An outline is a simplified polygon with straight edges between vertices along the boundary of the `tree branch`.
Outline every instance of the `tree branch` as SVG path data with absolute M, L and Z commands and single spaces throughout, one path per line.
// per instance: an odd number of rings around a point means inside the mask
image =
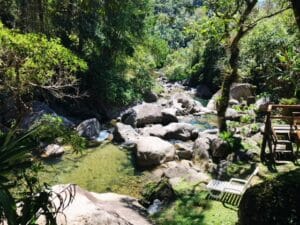
M 275 16 L 282 13 L 287 10 L 292 8 L 291 7 L 289 4 L 289 6 L 285 8 L 273 13 L 262 17 L 258 19 L 254 22 L 248 25 L 247 26 L 245 30 L 243 31 L 246 32 L 247 32 L 254 28 L 257 24 L 259 22 L 265 19 L 267 19 Z

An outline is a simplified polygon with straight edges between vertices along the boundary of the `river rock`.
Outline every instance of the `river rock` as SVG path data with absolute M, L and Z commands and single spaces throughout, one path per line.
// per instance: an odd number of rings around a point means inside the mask
M 163 139 L 168 139 L 166 140 L 172 139 L 179 140 L 183 141 L 194 140 L 198 137 L 198 131 L 193 125 L 186 123 L 172 123 L 166 126 L 165 125 L 166 133 Z
M 179 162 L 170 162 L 166 163 L 166 169 L 164 169 L 163 177 L 164 177 L 168 178 L 169 182 L 174 190 L 176 190 L 181 183 L 184 182 L 190 185 L 194 185 L 201 182 L 207 183 L 210 179 L 210 177 L 199 168 L 197 168 L 192 162 L 185 160 L 183 160 Z
M 162 107 L 156 104 L 150 103 L 145 103 L 138 105 L 128 110 L 124 113 L 122 114 L 121 121 L 125 124 L 132 125 L 130 126 L 137 127 L 143 127 L 148 124 L 155 124 L 162 123 L 163 121 Z
M 225 115 L 226 119 L 231 120 L 235 120 L 235 121 L 240 119 L 241 118 L 241 114 L 236 111 L 235 109 L 231 108 L 227 108 Z
M 166 125 L 173 122 L 178 122 L 178 119 L 176 115 L 177 113 L 177 109 L 175 108 L 166 108 L 162 110 L 163 120 L 162 124 Z
M 211 153 L 213 158 L 224 159 L 230 154 L 230 149 L 227 143 L 228 142 L 226 142 L 220 138 L 217 138 L 212 140 L 210 148 L 211 148 Z
M 151 225 L 146 216 L 147 213 L 145 208 L 140 205 L 136 199 L 128 196 L 111 193 L 106 193 L 100 194 L 86 191 L 75 185 L 68 186 L 66 185 L 57 185 L 52 187 L 53 193 L 60 193 L 61 198 L 53 196 L 53 201 L 57 209 L 61 199 L 65 200 L 65 205 L 61 209 L 57 215 L 56 220 L 57 225 Z M 39 225 L 45 225 L 45 219 L 41 216 L 36 223 Z M 72 199 L 68 205 L 66 205 L 69 199 Z
M 137 139 L 139 136 L 139 135 L 134 129 L 134 128 L 129 125 L 128 125 L 118 122 L 117 124 L 116 122 L 115 128 L 113 133 L 114 141 L 118 142 L 119 143 L 123 142 L 130 143 L 136 143 Z
M 271 104 L 271 101 L 269 97 L 262 97 L 258 99 L 257 99 L 255 103 L 255 106 L 258 111 L 262 112 L 266 112 L 268 108 L 268 105 Z
M 46 158 L 59 157 L 63 155 L 64 153 L 64 148 L 62 146 L 55 144 L 49 144 L 51 145 L 47 145 L 41 155 L 42 158 Z
M 181 92 L 173 95 L 171 99 L 173 107 L 175 107 L 177 110 L 177 114 L 182 115 L 186 115 L 190 113 L 192 111 L 196 104 L 195 105 L 195 100 L 190 96 L 184 93 L 182 93 Z
M 92 118 L 84 121 L 79 124 L 76 129 L 79 135 L 85 137 L 89 139 L 96 139 L 98 136 L 100 132 L 101 126 L 99 122 L 96 118 Z
M 26 130 L 30 128 L 30 127 L 38 122 L 42 117 L 46 115 L 50 115 L 54 117 L 58 117 L 62 119 L 63 125 L 67 127 L 74 127 L 74 123 L 68 119 L 64 117 L 59 115 L 52 109 L 46 104 L 42 102 L 38 101 L 33 101 L 31 108 L 32 108 L 32 111 L 26 115 L 25 116 L 22 120 L 21 124 L 21 128 Z
M 209 160 L 210 156 L 209 154 L 210 146 L 210 140 L 208 138 L 202 137 L 200 137 L 195 140 L 193 147 L 194 154 L 196 159 L 205 160 Z
M 191 140 L 195 140 L 198 136 L 198 131 L 195 127 L 190 124 L 186 123 L 170 123 L 169 125 L 165 126 L 159 125 L 161 124 L 153 125 L 140 129 L 139 132 L 144 136 L 154 136 L 162 138 L 168 140 L 172 139 L 177 140 L 186 141 Z
M 153 136 L 161 138 L 164 138 L 166 134 L 167 131 L 165 127 L 160 124 L 154 124 L 143 128 L 140 128 L 139 131 L 142 136 Z
M 193 143 L 191 142 L 184 142 L 180 143 L 176 143 L 175 145 L 176 151 L 176 155 L 177 155 L 179 159 L 185 159 L 189 160 L 193 158 Z
M 143 97 L 144 101 L 148 103 L 152 103 L 157 101 L 158 100 L 158 96 L 153 92 L 151 90 L 147 90 L 144 94 Z
M 230 99 L 234 99 L 240 102 L 243 100 L 247 100 L 248 97 L 253 95 L 255 88 L 256 87 L 248 83 L 235 83 L 231 86 L 230 93 Z M 220 97 L 221 93 L 221 90 L 219 90 L 219 91 L 215 93 L 208 103 L 207 108 L 211 110 L 216 110 L 216 100 Z
M 159 165 L 162 163 L 173 160 L 175 155 L 175 149 L 173 145 L 168 142 L 161 139 L 157 137 L 153 137 L 149 136 L 150 137 L 140 137 L 137 142 L 136 152 L 137 160 L 138 165 L 144 167 L 149 167 Z

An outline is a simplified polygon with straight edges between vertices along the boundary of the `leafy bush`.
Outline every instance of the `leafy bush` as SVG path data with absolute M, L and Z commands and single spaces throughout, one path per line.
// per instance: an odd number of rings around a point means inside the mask
M 3 92 L 11 93 L 15 98 L 19 110 L 22 110 L 23 103 L 39 91 L 44 93 L 51 94 L 55 97 L 61 98 L 67 95 L 71 96 L 73 92 L 77 82 L 77 73 L 87 69 L 87 64 L 82 60 L 73 54 L 72 52 L 61 45 L 58 39 L 49 39 L 43 35 L 35 34 L 23 34 L 3 27 L 2 23 L 0 21 L 0 84 Z
M 279 225 L 298 225 L 300 220 L 300 195 L 299 191 L 300 185 L 300 169 L 295 169 L 297 170 L 282 174 L 271 180 L 266 181 L 253 187 L 249 188 L 243 196 L 239 209 L 238 216 L 239 214 L 239 225 L 264 225 L 268 224 Z
M 33 141 L 38 144 L 41 143 L 49 143 L 53 142 L 58 138 L 62 139 L 61 140 L 61 144 L 68 144 L 72 145 L 73 149 L 76 152 L 80 152 L 86 147 L 87 141 L 86 139 L 80 136 L 73 130 L 72 129 L 65 126 L 61 117 L 49 115 L 43 115 L 43 117 L 34 124 L 33 127 L 35 130 L 31 136 L 31 141 Z

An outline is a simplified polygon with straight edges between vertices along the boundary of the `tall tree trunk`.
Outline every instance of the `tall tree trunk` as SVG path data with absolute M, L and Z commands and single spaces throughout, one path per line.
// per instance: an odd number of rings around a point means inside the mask
M 291 0 L 292 5 L 295 17 L 299 30 L 300 30 L 300 0 Z
M 225 117 L 229 102 L 230 98 L 230 90 L 232 85 L 238 78 L 238 63 L 240 52 L 239 46 L 239 42 L 244 35 L 244 33 L 241 28 L 240 30 L 235 37 L 230 47 L 230 58 L 229 63 L 231 68 L 231 72 L 230 73 L 225 75 L 223 81 L 221 91 L 221 96 L 219 100 L 218 98 L 217 107 L 218 123 L 220 132 L 226 131 L 227 130 L 226 119 Z

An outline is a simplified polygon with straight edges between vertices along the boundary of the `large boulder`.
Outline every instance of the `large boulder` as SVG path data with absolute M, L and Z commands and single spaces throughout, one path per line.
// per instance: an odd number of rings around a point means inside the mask
M 121 143 L 122 142 L 132 143 L 136 143 L 137 139 L 139 136 L 139 135 L 134 129 L 134 128 L 129 125 L 124 124 L 119 122 L 115 125 L 114 134 L 113 132 L 114 141 Z
M 79 124 L 76 129 L 79 135 L 85 137 L 89 139 L 97 139 L 98 136 L 100 132 L 101 128 L 101 126 L 99 122 L 96 118 L 92 118 L 84 121 Z
M 177 109 L 175 108 L 166 108 L 162 110 L 163 120 L 162 124 L 168 124 L 174 122 L 178 122 L 178 119 L 176 115 L 177 113 Z
M 247 100 L 249 98 L 247 97 L 253 96 L 255 90 L 255 86 L 252 85 L 248 83 L 235 83 L 231 86 L 230 93 L 230 98 L 235 99 L 239 101 L 243 100 Z
M 21 128 L 26 130 L 39 121 L 46 115 L 50 115 L 54 117 L 58 117 L 62 119 L 63 125 L 69 127 L 74 127 L 74 123 L 68 119 L 64 117 L 59 115 L 52 109 L 46 104 L 42 102 L 37 101 L 33 101 L 32 105 L 31 106 L 31 112 L 26 115 L 25 116 L 22 120 L 21 124 Z
M 137 162 L 139 166 L 144 167 L 149 167 L 159 165 L 162 163 L 173 160 L 175 155 L 175 148 L 172 144 L 157 137 L 153 137 L 149 136 L 150 137 L 140 137 L 137 142 L 136 151 Z
M 167 168 L 163 170 L 163 177 L 166 177 L 174 190 L 179 191 L 180 187 L 180 186 L 183 182 L 191 186 L 191 187 L 194 185 L 202 182 L 207 183 L 210 179 L 210 177 L 199 168 L 196 167 L 192 162 L 184 160 L 183 160 L 179 162 L 169 162 L 165 164 Z
M 59 193 L 60 197 L 53 196 L 53 202 L 58 209 L 63 200 L 65 200 L 64 205 L 56 216 L 56 225 L 130 225 L 148 225 L 152 224 L 146 219 L 146 210 L 138 203 L 137 199 L 128 196 L 111 193 L 106 193 L 100 194 L 86 191 L 75 185 L 57 185 L 52 188 L 53 193 Z M 45 218 L 40 217 L 36 223 L 40 225 L 45 225 Z M 69 206 L 65 206 L 69 200 Z
M 195 127 L 190 124 L 186 123 L 170 123 L 170 124 L 166 126 L 159 125 L 154 125 L 140 129 L 140 133 L 144 136 L 154 136 L 162 138 L 168 140 L 172 139 L 177 140 L 186 141 L 191 140 L 195 140 L 198 136 L 198 131 Z
M 247 100 L 249 96 L 253 96 L 255 87 L 252 85 L 248 83 L 235 83 L 231 86 L 230 93 L 230 99 L 232 99 L 236 100 L 240 102 L 243 100 Z M 207 108 L 211 110 L 216 110 L 216 104 L 217 100 L 221 95 L 221 90 L 220 90 L 214 94 L 208 103 Z
M 171 103 L 177 110 L 177 114 L 180 115 L 186 115 L 195 111 L 195 108 L 196 106 L 199 111 L 202 105 L 194 100 L 192 97 L 184 93 L 180 92 L 175 94 L 171 97 Z
M 211 153 L 213 158 L 222 159 L 224 159 L 231 153 L 230 148 L 227 142 L 220 138 L 217 138 L 212 140 L 210 148 L 211 148 Z
M 179 140 L 183 141 L 194 140 L 198 137 L 198 131 L 193 125 L 186 123 L 172 123 L 166 126 L 165 125 L 166 134 L 164 135 L 164 139 L 172 139 Z
M 177 155 L 179 159 L 185 159 L 189 160 L 193 158 L 193 143 L 191 142 L 183 142 L 179 143 L 176 143 L 175 145 L 176 151 L 176 155 Z
M 124 124 L 126 124 L 130 125 L 134 127 L 143 127 L 148 124 L 155 124 L 162 123 L 163 121 L 162 107 L 156 104 L 147 103 L 143 103 L 132 108 L 123 113 L 121 119 Z
M 210 156 L 209 152 L 210 148 L 210 140 L 208 138 L 202 137 L 200 137 L 196 139 L 193 146 L 194 155 L 196 159 L 205 160 L 209 160 Z

